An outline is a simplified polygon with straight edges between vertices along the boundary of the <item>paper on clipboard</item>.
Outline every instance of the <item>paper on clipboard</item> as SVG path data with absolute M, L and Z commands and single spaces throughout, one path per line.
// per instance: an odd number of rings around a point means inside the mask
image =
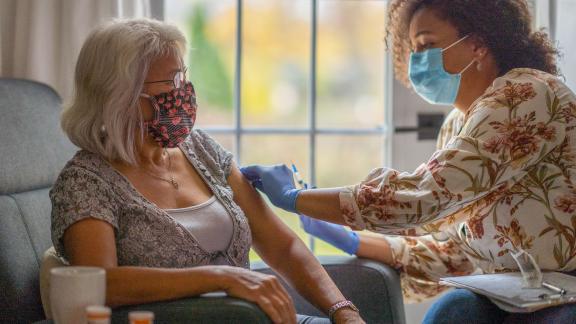
M 565 295 L 561 296 L 545 287 L 535 288 L 523 288 L 523 278 L 520 272 L 510 272 L 512 273 L 489 274 L 441 278 L 440 283 L 451 286 L 468 289 L 479 294 L 484 295 L 494 301 L 497 306 L 506 311 L 513 312 L 530 312 L 547 307 L 569 303 L 576 303 L 576 277 L 557 272 L 548 272 L 543 274 L 543 280 L 563 288 L 568 292 Z

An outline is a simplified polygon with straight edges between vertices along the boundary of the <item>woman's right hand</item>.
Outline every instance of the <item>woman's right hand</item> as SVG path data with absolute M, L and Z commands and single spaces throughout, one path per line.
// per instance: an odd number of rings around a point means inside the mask
M 296 323 L 296 312 L 292 299 L 280 282 L 275 276 L 264 274 L 238 267 L 228 266 L 219 266 L 217 271 L 222 280 L 222 288 L 229 296 L 241 298 L 257 304 L 271 319 L 275 323 Z

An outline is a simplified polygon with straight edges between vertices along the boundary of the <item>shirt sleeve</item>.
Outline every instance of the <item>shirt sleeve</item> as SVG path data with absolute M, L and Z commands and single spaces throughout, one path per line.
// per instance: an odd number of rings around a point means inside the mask
M 439 284 L 439 279 L 443 277 L 467 275 L 472 274 L 476 267 L 470 262 L 465 253 L 461 250 L 462 244 L 456 241 L 451 237 L 440 242 L 430 235 L 425 236 L 415 237 L 385 236 L 384 237 L 392 249 L 394 261 L 396 268 L 400 271 L 401 283 L 405 303 L 412 303 L 421 302 L 427 299 L 431 298 L 448 289 L 448 287 Z
M 379 168 L 372 171 L 364 181 L 341 192 L 340 201 L 344 219 L 354 229 L 366 229 L 380 233 L 406 235 L 422 235 L 440 231 L 448 225 L 464 221 L 464 219 L 455 219 L 454 212 L 493 192 L 504 190 L 521 178 L 539 161 L 564 140 L 565 128 L 555 96 L 546 83 L 531 79 L 517 80 L 503 77 L 496 80 L 490 92 L 480 99 L 469 111 L 461 131 L 448 142 L 443 149 L 437 150 L 429 160 L 411 173 L 398 171 L 388 168 Z
M 108 183 L 92 172 L 78 167 L 69 167 L 63 171 L 50 192 L 50 197 L 52 204 L 51 220 L 52 238 L 53 243 L 59 255 L 66 257 L 63 242 L 63 236 L 66 230 L 73 224 L 81 220 L 88 218 L 95 218 L 106 222 L 113 226 L 116 232 L 118 229 L 118 221 L 117 206 L 111 189 Z
M 459 132 L 462 126 L 461 122 L 461 118 L 462 114 L 458 109 L 454 108 L 447 116 L 444 121 L 438 135 L 436 146 L 436 150 L 440 150 L 444 148 L 449 141 Z
M 469 260 L 466 254 L 461 248 L 465 245 L 458 234 L 455 226 L 437 236 L 428 235 L 417 237 L 383 236 L 391 248 L 393 259 L 393 264 L 400 273 L 401 283 L 405 303 L 417 303 L 434 297 L 450 288 L 438 283 L 439 278 L 448 276 L 467 275 L 475 272 L 475 267 Z M 440 130 L 436 148 L 440 150 L 458 133 L 461 127 L 461 112 L 454 108 L 447 116 Z
M 201 143 L 204 149 L 216 163 L 223 172 L 225 180 L 228 178 L 231 172 L 233 163 L 233 154 L 220 145 L 220 144 L 204 131 L 202 130 L 196 130 L 198 135 Z

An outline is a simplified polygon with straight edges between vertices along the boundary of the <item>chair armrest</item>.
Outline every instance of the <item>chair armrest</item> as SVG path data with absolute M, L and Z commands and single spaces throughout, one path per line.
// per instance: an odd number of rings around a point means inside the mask
M 129 306 L 125 306 L 113 309 L 112 314 L 112 323 L 128 323 L 128 312 L 136 310 L 144 310 L 154 312 L 155 318 L 154 323 L 256 323 L 269 324 L 271 322 L 265 313 L 256 305 L 245 300 L 229 297 L 222 293 L 210 293 L 197 297 L 187 298 L 164 302 L 159 302 Z
M 320 256 L 318 259 L 345 297 L 353 302 L 359 309 L 364 320 L 368 323 L 396 323 L 401 324 L 405 323 L 405 317 L 403 299 L 398 273 L 390 267 L 376 261 L 348 256 Z M 302 297 L 292 288 L 283 282 L 294 301 L 298 313 L 317 316 L 326 316 Z M 263 262 L 252 263 L 252 270 L 272 274 L 272 270 Z

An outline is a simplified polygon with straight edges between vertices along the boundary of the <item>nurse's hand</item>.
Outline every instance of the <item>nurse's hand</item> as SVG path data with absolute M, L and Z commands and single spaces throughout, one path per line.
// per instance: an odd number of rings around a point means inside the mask
M 334 224 L 302 215 L 299 215 L 301 223 L 301 226 L 307 233 L 324 241 L 349 254 L 356 254 L 359 244 L 359 237 L 355 232 L 348 230 L 343 225 Z
M 250 181 L 252 185 L 266 195 L 273 204 L 278 207 L 290 212 L 296 212 L 296 199 L 301 189 L 296 189 L 295 186 L 292 171 L 285 165 L 264 166 L 255 165 L 241 168 L 240 170 L 246 179 Z

